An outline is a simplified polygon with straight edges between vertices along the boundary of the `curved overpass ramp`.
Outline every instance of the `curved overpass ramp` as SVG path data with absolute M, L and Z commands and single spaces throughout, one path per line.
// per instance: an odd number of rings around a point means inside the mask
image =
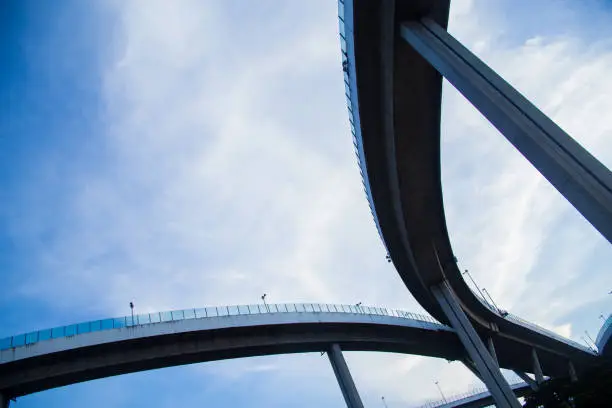
M 306 304 L 219 307 L 137 315 L 132 322 L 131 316 L 89 322 L 15 336 L 0 341 L 0 394 L 10 398 L 69 384 L 116 375 L 178 365 L 251 356 L 322 351 L 335 344 L 348 351 L 380 351 L 422 355 L 455 360 L 464 358 L 464 352 L 454 331 L 431 318 L 401 311 L 361 306 Z
M 597 355 L 584 346 L 514 316 L 505 314 L 484 302 L 469 289 L 456 263 L 445 222 L 440 169 L 440 120 L 442 75 L 404 39 L 406 23 L 423 32 L 422 36 L 435 37 L 423 21 L 445 33 L 450 5 L 448 0 L 372 1 L 362 0 L 345 0 L 340 3 L 340 31 L 345 71 L 345 81 L 351 128 L 367 197 L 378 229 L 390 257 L 406 286 L 426 310 L 442 323 L 451 323 L 435 294 L 436 288 L 447 287 L 481 338 L 493 340 L 501 366 L 505 358 L 513 358 L 508 364 L 533 365 L 533 352 L 537 349 L 537 358 L 546 375 L 567 377 L 570 360 L 578 372 L 592 364 Z M 592 173 L 610 179 L 607 169 L 595 168 Z M 470 57 L 462 54 L 458 59 L 464 62 Z

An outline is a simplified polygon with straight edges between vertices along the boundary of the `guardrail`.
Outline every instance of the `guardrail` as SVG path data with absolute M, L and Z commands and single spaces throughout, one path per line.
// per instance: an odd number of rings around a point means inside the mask
M 348 111 L 348 115 L 354 150 L 356 156 L 364 190 L 368 204 L 380 238 L 384 246 L 386 246 L 377 215 L 374 209 L 374 202 L 370 186 L 365 159 L 365 154 L 362 140 L 358 108 L 357 88 L 356 79 L 351 77 L 350 73 L 352 69 L 352 60 L 354 49 L 352 34 L 347 37 L 347 31 L 353 31 L 352 21 L 345 21 L 345 7 L 351 7 L 350 5 L 346 6 L 344 0 L 338 0 L 338 9 L 339 32 L 345 90 L 345 95 Z
M 395 317 L 414 320 L 441 325 L 438 321 L 429 316 L 392 309 L 364 306 L 309 303 L 300 304 L 263 304 L 209 307 L 194 309 L 187 309 L 154 313 L 140 314 L 91 321 L 48 329 L 36 331 L 0 339 L 0 350 L 30 345 L 39 342 L 61 337 L 67 337 L 86 333 L 112 329 L 180 320 L 210 318 L 244 315 L 251 315 L 277 313 L 340 313 Z

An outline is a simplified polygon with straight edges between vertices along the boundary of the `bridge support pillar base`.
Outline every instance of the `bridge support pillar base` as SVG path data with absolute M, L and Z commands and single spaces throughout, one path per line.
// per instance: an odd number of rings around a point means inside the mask
M 359 395 L 356 387 L 340 348 L 339 345 L 334 343 L 329 347 L 328 354 L 329 359 L 347 405 L 347 408 L 364 408 L 364 406 Z
M 521 406 L 512 390 L 500 371 L 498 366 L 480 337 L 479 337 L 471 323 L 463 311 L 451 289 L 445 281 L 441 284 L 431 288 L 433 293 L 452 326 L 456 331 L 460 340 L 477 369 L 483 382 L 485 383 L 491 394 L 497 406 L 501 408 L 520 408 Z

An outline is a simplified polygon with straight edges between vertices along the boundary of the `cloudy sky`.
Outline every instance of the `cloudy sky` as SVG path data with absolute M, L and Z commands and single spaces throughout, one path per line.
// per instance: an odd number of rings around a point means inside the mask
M 77 1 L 12 1 L 0 4 L 0 269 L 3 278 L 0 300 L 0 336 L 129 313 L 130 300 L 139 312 L 257 302 L 265 291 L 270 302 L 363 303 L 423 312 L 386 260 L 365 199 L 353 150 L 344 96 L 335 1 Z M 587 329 L 593 338 L 612 305 L 609 244 L 449 85 L 443 94 L 442 143 L 443 190 L 451 238 L 461 267 L 469 269 L 480 286 L 486 287 L 501 307 L 579 341 Z M 612 79 L 608 73 L 612 62 L 612 6 L 604 1 L 453 0 L 449 30 L 608 166 L 612 167 Z M 84 383 L 19 398 L 16 406 L 111 407 L 341 407 L 345 405 L 326 358 L 316 354 L 262 357 L 171 368 Z M 383 394 L 390 408 L 413 406 L 440 395 L 433 381 L 437 380 L 448 395 L 480 384 L 461 364 L 420 357 L 377 353 L 346 353 L 366 406 L 380 407 Z

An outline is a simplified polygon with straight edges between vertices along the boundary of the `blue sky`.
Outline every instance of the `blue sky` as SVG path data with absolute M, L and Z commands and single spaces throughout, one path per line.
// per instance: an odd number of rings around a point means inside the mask
M 131 300 L 139 312 L 254 302 L 266 291 L 271 302 L 359 302 L 422 312 L 388 263 L 370 216 L 352 146 L 344 99 L 335 2 L 261 1 L 257 7 L 242 1 L 64 1 L 59 2 L 9 1 L 0 6 L 0 186 L 0 264 L 4 290 L 0 302 L 0 337 L 32 330 L 128 313 Z M 455 90 L 446 86 L 443 109 L 443 189 L 451 239 L 460 262 L 493 295 L 500 306 L 579 341 L 586 329 L 593 337 L 611 305 L 610 247 Z M 518 88 L 608 166 L 612 166 L 611 80 L 610 6 L 604 1 L 539 1 L 535 10 L 529 1 L 453 0 L 450 31 Z M 248 407 L 315 406 L 342 407 L 344 403 L 326 358 L 316 354 L 263 357 L 171 368 L 89 382 L 20 398 L 16 406 L 113 407 L 219 406 Z M 436 378 L 447 393 L 462 392 L 479 382 L 457 363 L 389 354 L 347 353 L 347 359 L 367 406 L 377 406 L 383 394 L 391 407 L 410 406 L 438 396 Z

